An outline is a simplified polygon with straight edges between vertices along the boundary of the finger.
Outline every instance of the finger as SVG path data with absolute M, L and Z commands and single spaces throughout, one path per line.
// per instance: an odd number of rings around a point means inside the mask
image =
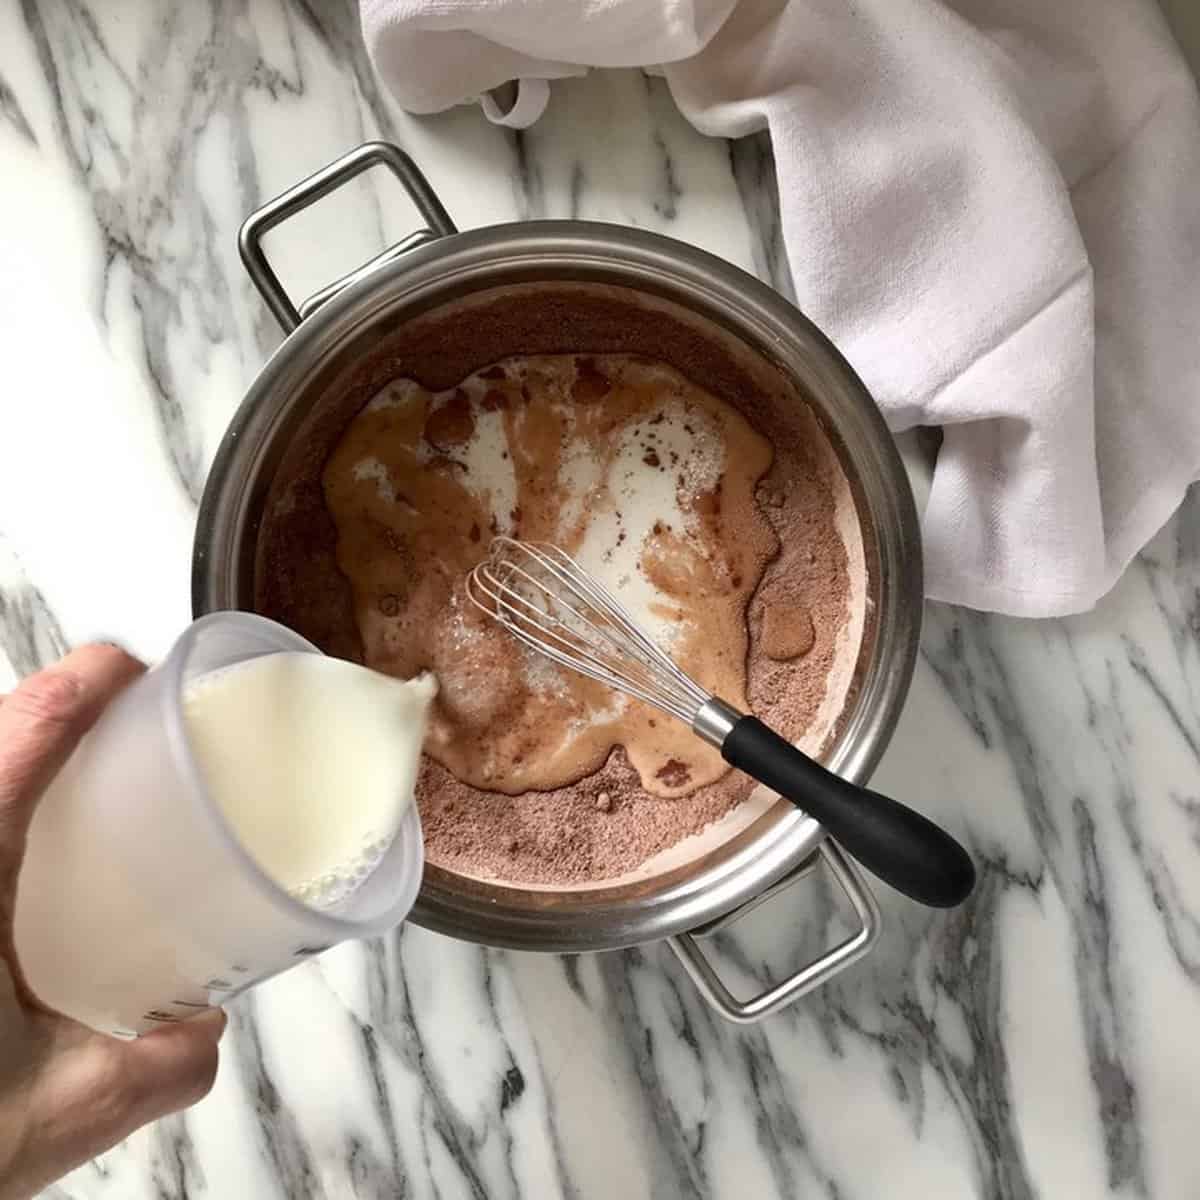
M 30 1152 L 51 1166 L 44 1183 L 110 1148 L 144 1124 L 196 1102 L 211 1089 L 218 1063 L 218 1042 L 226 1022 L 220 1010 L 126 1043 L 98 1034 L 64 1037 L 58 1051 L 45 1066 L 30 1104 Z
M 168 1026 L 124 1045 L 126 1068 L 134 1082 L 134 1119 L 141 1124 L 194 1104 L 211 1090 L 216 1073 L 218 1044 L 226 1028 L 227 1018 L 222 1010 L 216 1009 L 189 1020 Z
M 23 851 L 25 835 L 37 800 L 106 705 L 124 687 L 145 669 L 137 660 L 113 646 L 90 645 L 74 651 L 58 663 L 24 680 L 0 705 L 0 895 L 12 886 Z

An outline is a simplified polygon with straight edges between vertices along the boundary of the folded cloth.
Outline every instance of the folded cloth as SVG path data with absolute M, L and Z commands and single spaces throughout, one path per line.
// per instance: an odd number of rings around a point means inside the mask
M 768 128 L 776 157 L 784 236 L 799 306 L 833 339 L 870 388 L 893 430 L 939 425 L 944 434 L 923 519 L 928 593 L 933 598 L 1024 616 L 1059 615 L 1091 608 L 1176 507 L 1200 467 L 1200 107 L 1195 84 L 1152 0 L 730 0 L 361 0 L 365 36 L 376 67 L 407 109 L 423 112 L 478 98 L 504 81 L 520 80 L 517 104 L 505 112 L 489 101 L 492 118 L 524 125 L 539 116 L 550 80 L 598 66 L 659 66 L 681 110 L 701 132 L 728 138 Z

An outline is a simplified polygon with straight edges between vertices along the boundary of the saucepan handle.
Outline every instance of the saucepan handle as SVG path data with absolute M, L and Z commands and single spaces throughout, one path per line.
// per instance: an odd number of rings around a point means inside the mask
M 368 141 L 298 183 L 256 210 L 245 220 L 239 233 L 239 250 L 245 268 L 281 327 L 289 334 L 308 315 L 344 286 L 401 254 L 435 238 L 452 235 L 458 231 L 436 194 L 408 155 L 390 143 Z M 265 255 L 261 242 L 265 233 L 376 164 L 388 167 L 405 189 L 428 226 L 414 232 L 358 268 L 320 290 L 296 308 Z
M 762 900 L 757 898 L 705 928 L 667 939 L 672 949 L 707 1002 L 724 1018 L 734 1023 L 750 1024 L 768 1016 L 828 981 L 839 972 L 860 959 L 870 950 L 880 934 L 880 915 L 876 901 L 856 868 L 831 839 L 825 838 L 817 852 L 845 894 L 855 913 L 857 928 L 847 938 L 789 976 L 755 996 L 741 1001 L 728 990 L 701 947 L 699 938 L 731 923 Z M 785 887 L 811 870 L 811 859 L 783 881 Z

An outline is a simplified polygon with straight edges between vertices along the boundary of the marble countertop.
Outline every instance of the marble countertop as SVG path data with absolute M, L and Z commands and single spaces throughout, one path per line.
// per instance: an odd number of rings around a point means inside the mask
M 215 1091 L 195 1109 L 142 1132 L 48 1193 L 81 1200 L 393 1197 L 830 1197 L 1194 1198 L 1200 1191 L 1200 502 L 1195 493 L 1096 612 L 1069 621 L 1025 624 L 930 604 L 912 696 L 876 782 L 918 802 L 969 843 L 982 870 L 971 905 L 950 915 L 925 912 L 878 888 L 887 928 L 876 953 L 823 990 L 757 1027 L 735 1028 L 712 1015 L 665 946 L 579 959 L 489 951 L 411 928 L 376 944 L 341 947 L 235 1003 Z M 768 151 L 756 138 L 731 145 L 693 133 L 658 83 L 625 71 L 556 86 L 548 116 L 524 135 L 489 126 L 475 110 L 415 121 L 393 107 L 367 69 L 351 4 L 248 0 L 244 5 L 33 0 L 0 9 L 0 686 L 98 631 L 155 657 L 187 620 L 191 530 L 207 467 L 234 406 L 281 336 L 237 261 L 238 223 L 263 200 L 367 137 L 390 138 L 413 154 L 462 228 L 545 215 L 635 223 L 703 246 L 787 290 Z M 305 295 L 405 233 L 414 223 L 404 196 L 376 172 L 272 236 L 267 245 L 293 295 Z M 826 885 L 804 883 L 718 939 L 724 970 L 744 987 L 784 969 L 837 922 Z

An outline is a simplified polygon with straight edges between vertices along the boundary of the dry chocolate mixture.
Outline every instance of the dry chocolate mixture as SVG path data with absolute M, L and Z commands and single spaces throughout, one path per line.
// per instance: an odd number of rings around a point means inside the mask
M 672 622 L 694 631 L 699 613 L 724 612 L 700 640 L 670 646 L 705 684 L 748 706 L 792 740 L 804 734 L 821 703 L 838 633 L 847 620 L 848 558 L 836 527 L 833 451 L 805 404 L 779 404 L 749 385 L 703 389 L 726 380 L 634 355 L 511 356 L 450 380 L 414 370 L 374 388 L 324 448 L 276 480 L 259 545 L 257 607 L 335 652 L 405 677 L 429 666 L 442 677 L 444 690 L 417 788 L 429 861 L 477 877 L 552 885 L 615 878 L 712 822 L 750 794 L 751 780 L 706 759 L 698 741 L 638 704 L 605 723 L 614 699 L 595 684 L 578 685 L 528 662 L 503 632 L 480 627 L 461 607 L 460 580 L 495 531 L 559 541 L 601 576 L 632 538 L 651 584 L 669 584 L 640 615 L 670 639 Z M 646 524 L 629 521 L 614 465 L 629 460 L 604 446 L 634 445 L 645 476 L 631 480 L 636 493 L 663 496 L 644 481 L 690 455 L 703 457 L 704 440 L 681 433 L 689 404 L 723 440 L 740 437 L 746 490 L 728 528 L 712 521 L 716 480 L 687 488 L 679 473 L 675 510 Z M 583 469 L 567 470 L 566 460 L 581 450 L 577 430 L 599 421 L 608 437 L 593 437 Z M 733 646 L 732 670 L 709 655 L 716 641 Z M 677 438 L 645 436 L 655 419 L 676 426 Z M 498 469 L 498 460 L 524 455 L 526 471 Z M 634 746 L 642 773 L 634 768 L 622 742 Z M 527 437 L 531 419 L 542 432 Z

